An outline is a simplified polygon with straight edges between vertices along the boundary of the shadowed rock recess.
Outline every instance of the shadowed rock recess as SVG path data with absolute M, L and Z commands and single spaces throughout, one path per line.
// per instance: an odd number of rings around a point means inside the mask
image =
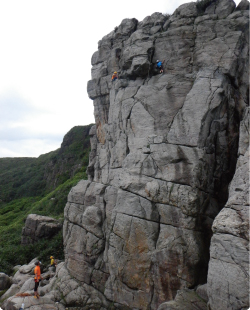
M 198 285 L 206 283 L 210 310 L 247 309 L 249 305 L 248 296 L 248 222 L 247 180 L 249 123 L 248 104 L 248 30 L 249 2 L 244 0 L 236 7 L 232 0 L 217 0 L 198 5 L 194 2 L 182 5 L 169 17 L 157 12 L 140 22 L 135 19 L 126 19 L 98 43 L 98 51 L 92 55 L 92 80 L 88 82 L 88 95 L 93 100 L 96 125 L 90 130 L 91 144 L 88 172 L 89 181 L 80 181 L 70 192 L 65 210 L 64 232 L 65 264 L 57 271 L 53 286 L 49 291 L 51 299 L 58 302 L 58 309 L 116 309 L 122 310 L 189 309 L 203 309 L 201 303 L 207 308 L 205 301 L 196 295 L 195 289 Z M 157 59 L 164 61 L 164 74 L 158 74 L 155 64 Z M 118 70 L 119 79 L 111 83 L 111 74 Z

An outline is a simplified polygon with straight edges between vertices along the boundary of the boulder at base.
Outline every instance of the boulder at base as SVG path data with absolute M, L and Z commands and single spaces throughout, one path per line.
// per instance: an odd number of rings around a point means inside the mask
M 32 244 L 39 240 L 39 239 L 46 238 L 50 238 L 52 237 L 60 231 L 63 225 L 56 220 L 50 217 L 33 214 L 29 214 L 25 222 L 25 226 L 22 231 L 22 234 L 21 243 L 25 245 L 26 244 Z

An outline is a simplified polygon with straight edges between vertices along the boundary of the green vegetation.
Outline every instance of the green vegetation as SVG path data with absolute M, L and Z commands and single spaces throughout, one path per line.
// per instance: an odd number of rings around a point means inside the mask
M 90 149 L 90 145 L 88 133 L 90 128 L 92 125 L 86 126 L 77 126 L 73 128 L 65 135 L 61 148 L 55 151 L 42 155 L 37 158 L 0 158 L 0 202 L 9 202 L 15 199 L 23 197 L 28 197 L 43 196 L 70 178 L 71 178 L 80 170 L 82 166 L 86 167 L 88 164 L 88 156 Z
M 70 132 L 66 134 L 60 149 L 41 156 L 38 158 L 0 158 L 0 263 L 0 272 L 4 272 L 10 275 L 13 271 L 13 266 L 20 264 L 26 264 L 36 256 L 45 263 L 48 263 L 50 255 L 54 255 L 58 259 L 64 259 L 62 231 L 50 240 L 45 239 L 38 242 L 33 245 L 24 246 L 20 244 L 21 238 L 21 232 L 25 222 L 26 217 L 31 213 L 53 217 L 63 222 L 63 218 L 64 208 L 67 201 L 67 196 L 71 188 L 77 184 L 82 179 L 87 179 L 86 171 L 90 147 L 88 132 L 91 126 L 78 126 L 73 128 Z
M 50 153 L 45 157 L 41 155 L 38 159 L 34 158 L 0 158 L 0 199 L 5 202 L 8 202 L 14 199 L 22 197 L 38 196 L 43 194 L 45 190 L 46 184 L 45 180 L 43 180 L 44 167 L 46 162 L 50 157 Z

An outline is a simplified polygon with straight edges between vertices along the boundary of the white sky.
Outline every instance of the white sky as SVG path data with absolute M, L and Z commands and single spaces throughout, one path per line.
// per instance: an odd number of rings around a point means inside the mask
M 97 49 L 97 42 L 119 25 L 124 18 L 136 18 L 140 21 L 155 12 L 159 12 L 172 14 L 178 6 L 191 1 L 183 0 L 156 0 L 152 1 L 138 0 L 115 1 L 111 0 L 97 0 L 93 1 L 79 0 L 0 0 L 0 157 L 36 157 L 56 149 L 60 146 L 64 135 L 73 127 L 77 125 L 86 125 L 94 122 L 92 101 L 87 97 L 87 82 L 91 77 L 91 56 Z M 236 5 L 241 1 L 237 0 Z

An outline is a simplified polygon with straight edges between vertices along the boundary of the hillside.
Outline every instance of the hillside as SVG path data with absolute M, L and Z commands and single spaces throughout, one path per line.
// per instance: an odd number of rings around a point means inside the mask
M 81 179 L 87 179 L 86 172 L 90 148 L 89 135 L 88 135 L 91 125 L 86 126 L 77 126 L 73 128 L 65 135 L 60 148 L 47 154 L 42 155 L 37 158 L 0 158 L 0 262 L 0 272 L 6 272 L 11 273 L 12 266 L 16 264 L 25 263 L 35 255 L 45 259 L 53 248 L 55 255 L 63 257 L 62 233 L 55 237 L 51 241 L 45 240 L 36 245 L 24 246 L 20 245 L 21 236 L 20 236 L 24 221 L 28 214 L 33 213 L 50 216 L 63 220 L 63 212 L 67 199 L 68 191 Z M 11 255 L 14 251 L 15 255 Z
M 88 162 L 88 155 L 90 146 L 88 133 L 90 129 L 91 125 L 86 126 L 77 126 L 71 129 L 65 136 L 60 148 L 47 154 L 42 155 L 37 158 L 0 158 L 0 198 L 1 202 L 8 202 L 21 197 L 29 197 L 42 196 L 74 176 L 83 166 L 87 166 Z

